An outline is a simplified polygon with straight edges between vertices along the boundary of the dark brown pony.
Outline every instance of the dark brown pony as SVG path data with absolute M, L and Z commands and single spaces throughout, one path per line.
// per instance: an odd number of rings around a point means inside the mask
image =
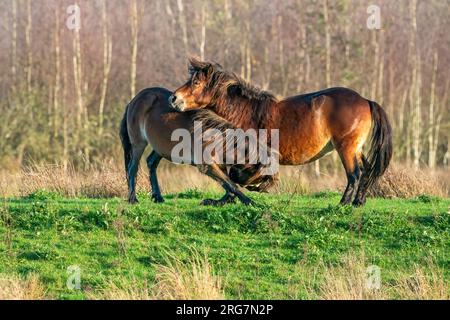
M 261 91 L 250 85 L 237 76 L 222 69 L 219 64 L 190 59 L 190 77 L 186 84 L 176 90 L 170 101 L 173 107 L 181 111 L 205 108 L 212 110 L 238 127 L 243 129 L 254 128 L 279 129 L 279 147 L 280 165 L 299 165 L 313 162 L 335 149 L 339 154 L 347 175 L 348 183 L 340 203 L 347 204 L 353 201 L 353 205 L 358 206 L 365 203 L 367 190 L 387 169 L 392 155 L 392 142 L 391 127 L 385 112 L 377 103 L 363 98 L 355 91 L 345 88 L 331 88 L 316 92 L 299 95 L 280 100 L 266 91 Z M 363 153 L 362 148 L 371 133 L 371 139 L 367 159 Z
M 156 171 L 162 157 L 172 162 L 171 155 L 172 149 L 179 142 L 171 140 L 172 131 L 183 128 L 193 133 L 194 121 L 200 121 L 204 124 L 205 129 L 214 128 L 223 132 L 227 129 L 235 129 L 232 125 L 211 111 L 205 110 L 193 110 L 189 112 L 181 113 L 174 110 L 170 106 L 168 100 L 173 93 L 163 88 L 149 88 L 143 90 L 128 104 L 120 126 L 120 135 L 124 151 L 125 169 L 129 190 L 128 202 L 133 203 L 137 202 L 135 187 L 139 162 L 146 147 L 150 144 L 154 148 L 147 159 L 147 163 L 150 175 L 150 181 L 152 192 L 152 199 L 156 202 L 163 202 L 164 200 L 161 194 Z M 263 191 L 273 184 L 275 177 L 261 175 L 261 170 L 264 166 L 260 164 L 250 165 L 235 165 L 227 170 L 226 166 L 218 163 L 207 165 L 196 165 L 201 172 L 211 177 L 222 185 L 227 192 L 220 200 L 206 199 L 201 203 L 211 205 L 220 205 L 234 201 L 235 197 L 245 204 L 250 204 L 251 200 L 240 191 L 238 185 L 257 191 Z

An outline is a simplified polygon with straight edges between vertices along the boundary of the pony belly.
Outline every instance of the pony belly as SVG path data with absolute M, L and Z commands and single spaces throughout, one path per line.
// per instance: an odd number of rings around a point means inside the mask
M 280 165 L 301 165 L 309 163 L 321 158 L 330 153 L 335 149 L 334 146 L 329 138 L 319 142 L 315 141 L 314 143 L 310 142 L 305 144 L 299 144 L 294 147 L 287 148 L 280 145 Z

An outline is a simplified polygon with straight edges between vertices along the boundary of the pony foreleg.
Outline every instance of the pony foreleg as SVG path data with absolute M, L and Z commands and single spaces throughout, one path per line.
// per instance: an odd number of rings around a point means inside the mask
M 213 200 L 207 199 L 202 202 L 202 204 L 210 204 L 221 205 L 233 201 L 236 196 L 243 204 L 248 205 L 253 203 L 251 199 L 245 196 L 217 164 L 213 164 L 211 165 L 204 165 L 198 166 L 199 170 L 221 184 L 221 186 L 225 189 L 226 193 L 220 200 Z
M 233 194 L 227 191 L 226 191 L 225 195 L 221 198 L 217 200 L 213 199 L 206 199 L 202 200 L 201 205 L 205 205 L 220 206 L 224 205 L 228 203 L 234 203 L 236 196 Z
M 147 160 L 147 164 L 149 171 L 149 176 L 151 188 L 152 195 L 151 196 L 152 200 L 156 203 L 160 203 L 164 202 L 164 200 L 161 194 L 156 171 L 162 157 L 157 153 L 153 150 L 149 156 L 148 156 Z

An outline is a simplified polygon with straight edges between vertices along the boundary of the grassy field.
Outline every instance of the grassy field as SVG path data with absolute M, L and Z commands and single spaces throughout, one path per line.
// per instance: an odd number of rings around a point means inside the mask
M 189 190 L 180 193 L 168 195 L 164 204 L 152 204 L 146 194 L 139 194 L 140 204 L 131 207 L 119 198 L 101 199 L 65 198 L 56 193 L 39 191 L 25 197 L 5 199 L 1 206 L 0 235 L 0 288 L 19 291 L 37 287 L 41 297 L 52 299 L 211 297 L 233 299 L 399 298 L 448 298 L 450 274 L 450 199 L 422 196 L 409 200 L 369 199 L 365 208 L 338 207 L 339 194 L 332 192 L 317 193 L 308 196 L 263 194 L 249 193 L 259 206 L 228 205 L 221 208 L 199 206 L 201 198 L 220 195 Z M 365 287 L 366 268 L 371 265 L 379 266 L 381 273 L 381 290 L 372 290 Z M 81 269 L 81 290 L 69 290 L 66 284 L 68 277 L 67 268 L 74 265 Z M 182 291 L 192 291 L 195 286 L 197 292 L 180 295 Z

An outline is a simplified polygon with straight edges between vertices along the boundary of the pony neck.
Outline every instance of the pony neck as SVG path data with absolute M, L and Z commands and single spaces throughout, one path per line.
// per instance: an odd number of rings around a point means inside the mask
M 266 128 L 266 120 L 275 102 L 269 99 L 265 99 L 261 100 L 242 96 L 236 97 L 229 97 L 220 101 L 218 101 L 212 109 L 220 116 L 230 122 L 237 127 L 245 130 L 251 128 L 255 129 Z

